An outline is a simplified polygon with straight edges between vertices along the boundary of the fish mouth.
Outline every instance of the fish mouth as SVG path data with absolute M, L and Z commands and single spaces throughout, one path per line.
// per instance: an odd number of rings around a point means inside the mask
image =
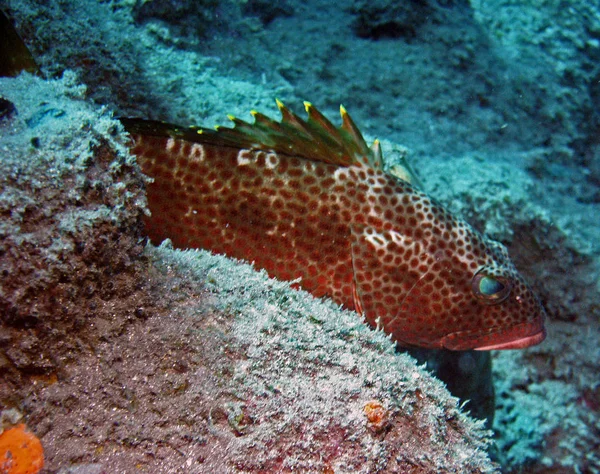
M 481 351 L 492 350 L 520 349 L 521 349 L 539 344 L 546 338 L 546 331 L 544 327 L 540 331 L 532 335 L 526 336 L 515 340 L 482 346 L 473 348 L 475 350 Z
M 520 349 L 526 348 L 540 343 L 546 338 L 546 331 L 543 323 L 543 319 L 532 323 L 525 323 L 517 325 L 511 328 L 498 328 L 484 334 L 479 333 L 476 331 L 463 331 L 450 334 L 442 339 L 440 346 L 452 350 L 476 350 L 480 351 L 495 350 Z

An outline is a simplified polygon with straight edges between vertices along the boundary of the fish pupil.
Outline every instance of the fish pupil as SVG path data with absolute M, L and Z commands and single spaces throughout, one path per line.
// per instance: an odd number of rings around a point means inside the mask
M 494 276 L 490 276 L 483 268 L 475 276 L 472 282 L 472 289 L 475 295 L 476 296 L 488 304 L 496 304 L 505 300 L 510 294 L 512 286 L 510 282 L 502 278 L 495 278 Z
M 488 276 L 485 276 L 479 280 L 479 290 L 483 295 L 490 296 L 494 295 L 501 292 L 506 287 L 501 282 Z

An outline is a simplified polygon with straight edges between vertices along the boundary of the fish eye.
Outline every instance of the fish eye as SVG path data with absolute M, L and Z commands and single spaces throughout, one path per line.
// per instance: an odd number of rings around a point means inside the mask
M 504 278 L 493 275 L 484 268 L 476 273 L 472 281 L 472 290 L 476 297 L 489 304 L 496 304 L 506 300 L 510 293 L 512 286 L 510 282 Z

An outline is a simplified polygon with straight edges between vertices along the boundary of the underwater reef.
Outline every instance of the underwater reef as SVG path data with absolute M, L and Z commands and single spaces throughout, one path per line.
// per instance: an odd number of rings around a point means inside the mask
M 44 447 L 45 472 L 214 472 L 224 467 L 229 472 L 419 472 L 600 473 L 599 297 L 600 287 L 600 12 L 595 2 L 536 0 L 528 2 L 434 1 L 265 2 L 261 0 L 60 2 L 8 0 L 2 4 L 41 69 L 41 78 L 30 74 L 0 79 L 0 168 L 0 408 L 18 410 Z M 142 223 L 147 182 L 128 150 L 128 138 L 115 116 L 130 116 L 208 126 L 222 122 L 228 112 L 244 118 L 252 108 L 275 117 L 274 96 L 294 105 L 308 99 L 332 118 L 342 102 L 369 138 L 379 137 L 390 164 L 405 155 L 430 194 L 480 230 L 505 244 L 518 268 L 533 285 L 548 313 L 548 337 L 541 345 L 517 351 L 495 351 L 482 368 L 466 356 L 459 365 L 475 382 L 467 409 L 484 418 L 476 393 L 495 391 L 492 434 L 468 416 L 439 380 L 394 346 L 384 334 L 368 329 L 357 315 L 298 292 L 243 263 L 200 251 L 183 251 L 147 244 Z M 454 372 L 438 374 L 455 393 L 464 380 Z
M 145 210 L 144 179 L 125 147 L 121 126 L 106 110 L 90 104 L 72 74 L 51 82 L 25 74 L 0 80 L 3 95 L 14 104 L 15 112 L 3 120 L 2 201 L 3 222 L 2 247 L 2 282 L 3 378 L 0 394 L 3 406 L 21 409 L 45 447 L 46 470 L 56 473 L 79 466 L 80 472 L 134 472 L 142 466 L 154 472 L 218 472 L 222 469 L 239 472 L 317 471 L 322 472 L 496 472 L 486 453 L 489 433 L 459 410 L 458 400 L 409 356 L 398 355 L 386 334 L 369 329 L 357 315 L 290 288 L 290 283 L 275 281 L 248 265 L 202 251 L 175 251 L 167 243 L 159 247 L 143 246 L 140 219 Z

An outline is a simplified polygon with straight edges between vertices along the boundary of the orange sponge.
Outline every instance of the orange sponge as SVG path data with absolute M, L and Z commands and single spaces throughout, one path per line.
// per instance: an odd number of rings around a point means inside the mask
M 38 438 L 26 428 L 25 424 L 18 424 L 0 434 L 0 474 L 38 474 L 42 468 L 44 463 L 42 444 Z

